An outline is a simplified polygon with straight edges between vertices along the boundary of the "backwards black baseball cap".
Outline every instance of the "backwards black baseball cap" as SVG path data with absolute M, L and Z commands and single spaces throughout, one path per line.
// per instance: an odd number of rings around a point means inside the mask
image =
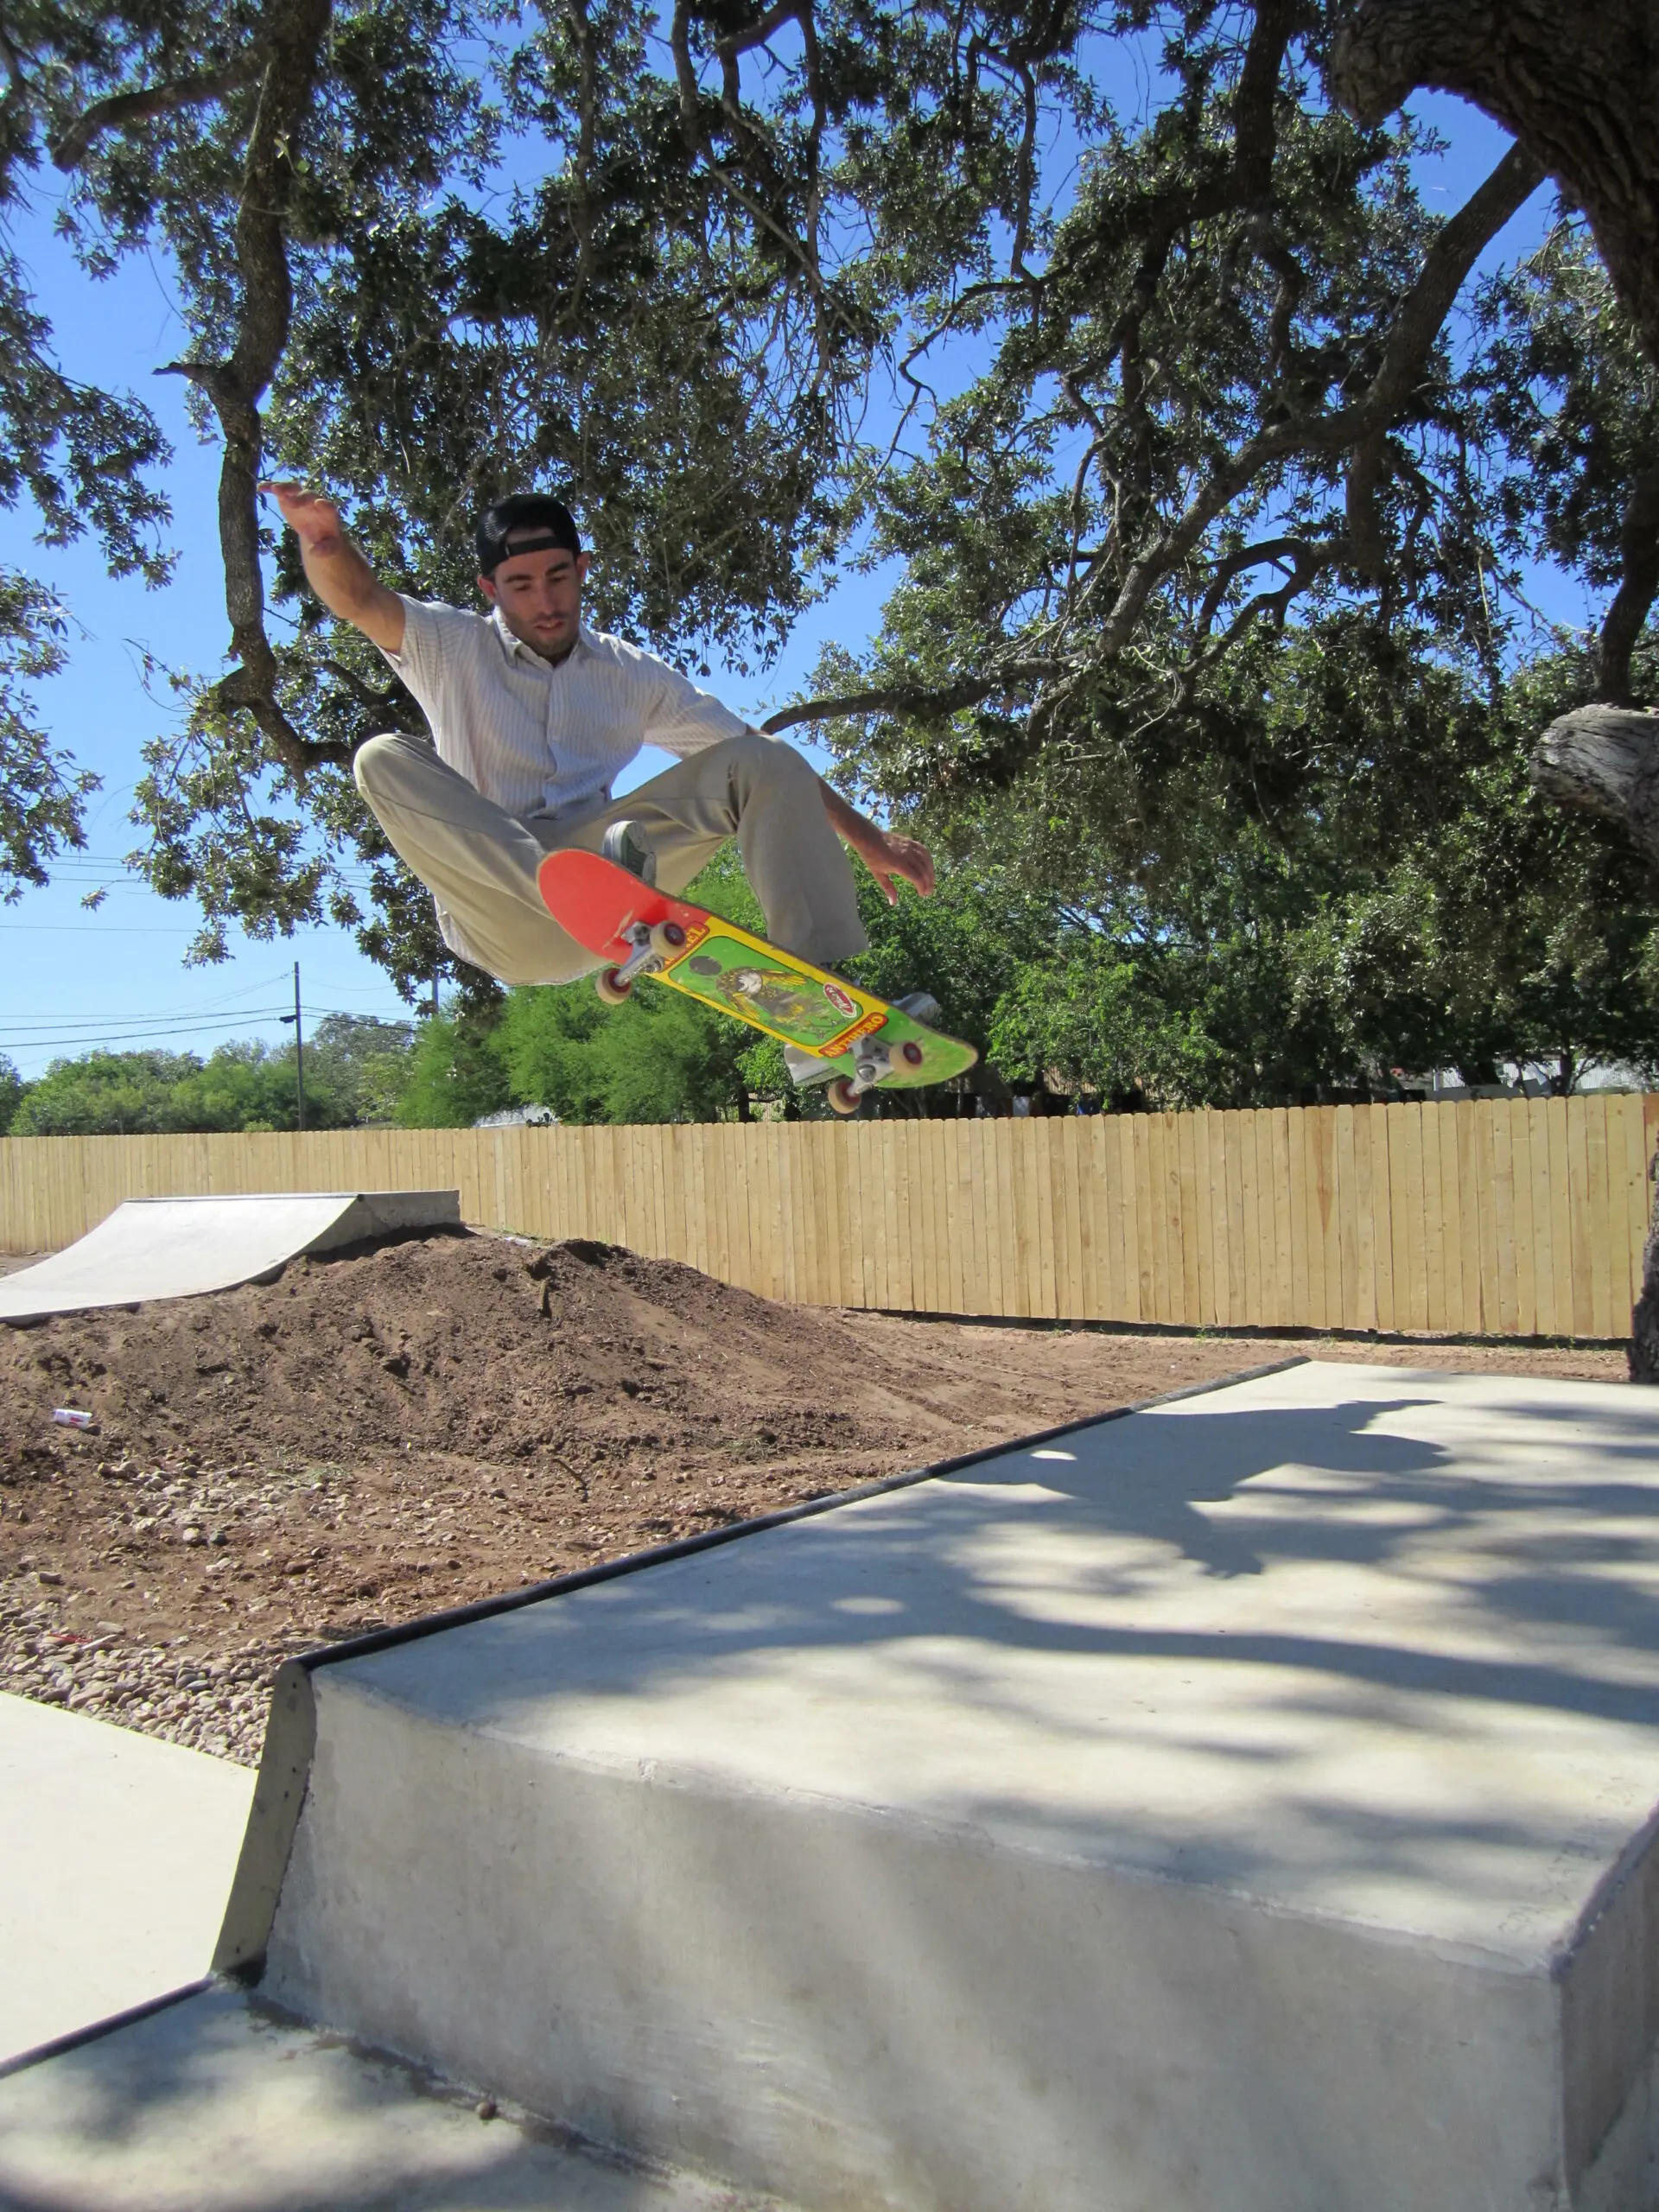
M 524 494 L 510 496 L 492 505 L 480 516 L 474 531 L 480 574 L 488 576 L 508 556 L 543 550 L 563 550 L 578 556 L 582 550 L 579 530 L 569 511 L 558 500 L 548 495 Z M 509 535 L 517 535 L 519 542 L 509 548 Z

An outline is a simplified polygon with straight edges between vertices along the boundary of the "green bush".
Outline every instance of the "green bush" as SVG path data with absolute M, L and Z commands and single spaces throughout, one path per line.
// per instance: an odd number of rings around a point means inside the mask
M 221 1046 L 205 1064 L 195 1055 L 157 1052 L 88 1053 L 74 1059 L 55 1059 L 39 1080 L 25 1086 L 11 1120 L 10 1134 L 22 1135 L 243 1133 L 294 1129 L 298 1118 L 293 1049 L 271 1052 L 260 1042 Z M 326 1091 L 312 1094 L 308 1085 L 307 1121 L 308 1127 L 341 1127 L 347 1118 Z
M 430 1017 L 421 1024 L 406 1067 L 405 1084 L 395 1104 L 393 1117 L 398 1126 L 408 1128 L 465 1127 L 512 1103 L 506 1070 L 493 1043 L 494 1016 L 464 1012 Z

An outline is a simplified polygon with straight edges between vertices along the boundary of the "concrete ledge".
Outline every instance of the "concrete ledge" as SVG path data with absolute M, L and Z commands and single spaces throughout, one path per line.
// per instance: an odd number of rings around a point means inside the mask
M 315 1707 L 310 1683 L 315 1671 L 415 1643 L 709 1550 L 861 1501 L 1001 1459 L 1008 1447 L 979 1449 L 914 1470 L 571 1573 L 311 1650 L 283 1663 L 276 1678 L 250 1817 L 213 1962 L 213 1971 L 256 1986 L 263 1974 L 270 1933 L 289 1859 L 315 1748 Z M 1083 1430 L 1223 1387 L 1208 1382 L 1162 1395 L 1156 1400 L 1060 1424 L 1023 1439 L 1022 1449 L 1056 1444 Z M 1233 1382 L 1282 1372 L 1305 1363 L 1300 1354 L 1246 1371 Z
M 316 1752 L 270 1942 L 266 1990 L 301 2012 L 503 2092 L 582 2131 L 833 2212 L 1637 2212 L 1652 2201 L 1659 1709 L 1659 1430 L 1638 1391 L 1311 1363 L 1116 1422 L 313 1674 Z

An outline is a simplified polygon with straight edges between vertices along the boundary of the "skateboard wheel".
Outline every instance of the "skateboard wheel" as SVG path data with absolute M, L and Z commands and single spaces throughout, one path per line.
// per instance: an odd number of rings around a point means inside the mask
M 633 986 L 632 980 L 621 980 L 615 967 L 608 967 L 599 971 L 595 977 L 595 989 L 601 1001 L 609 1005 L 616 1006 L 626 1002 L 631 996 Z
M 860 1109 L 861 1095 L 848 1077 L 841 1076 L 832 1079 L 825 1087 L 825 1096 L 832 1111 L 843 1117 L 849 1117 L 857 1114 Z
M 914 1068 L 921 1066 L 925 1056 L 923 1047 L 913 1039 L 905 1041 L 899 1049 L 898 1056 L 907 1067 Z
M 686 932 L 681 925 L 672 920 L 664 919 L 653 925 L 651 931 L 651 943 L 653 951 L 662 958 L 667 960 L 674 959 L 683 950 L 686 942 Z

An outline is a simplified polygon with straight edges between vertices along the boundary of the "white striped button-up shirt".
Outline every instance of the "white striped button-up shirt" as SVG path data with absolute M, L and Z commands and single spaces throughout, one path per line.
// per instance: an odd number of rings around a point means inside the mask
M 608 800 L 616 778 L 647 742 L 682 757 L 746 730 L 750 725 L 658 658 L 613 637 L 582 627 L 569 655 L 552 664 L 512 635 L 498 610 L 489 616 L 404 597 L 405 630 L 401 651 L 385 656 L 427 715 L 438 755 L 486 797 L 512 815 L 569 815 Z

